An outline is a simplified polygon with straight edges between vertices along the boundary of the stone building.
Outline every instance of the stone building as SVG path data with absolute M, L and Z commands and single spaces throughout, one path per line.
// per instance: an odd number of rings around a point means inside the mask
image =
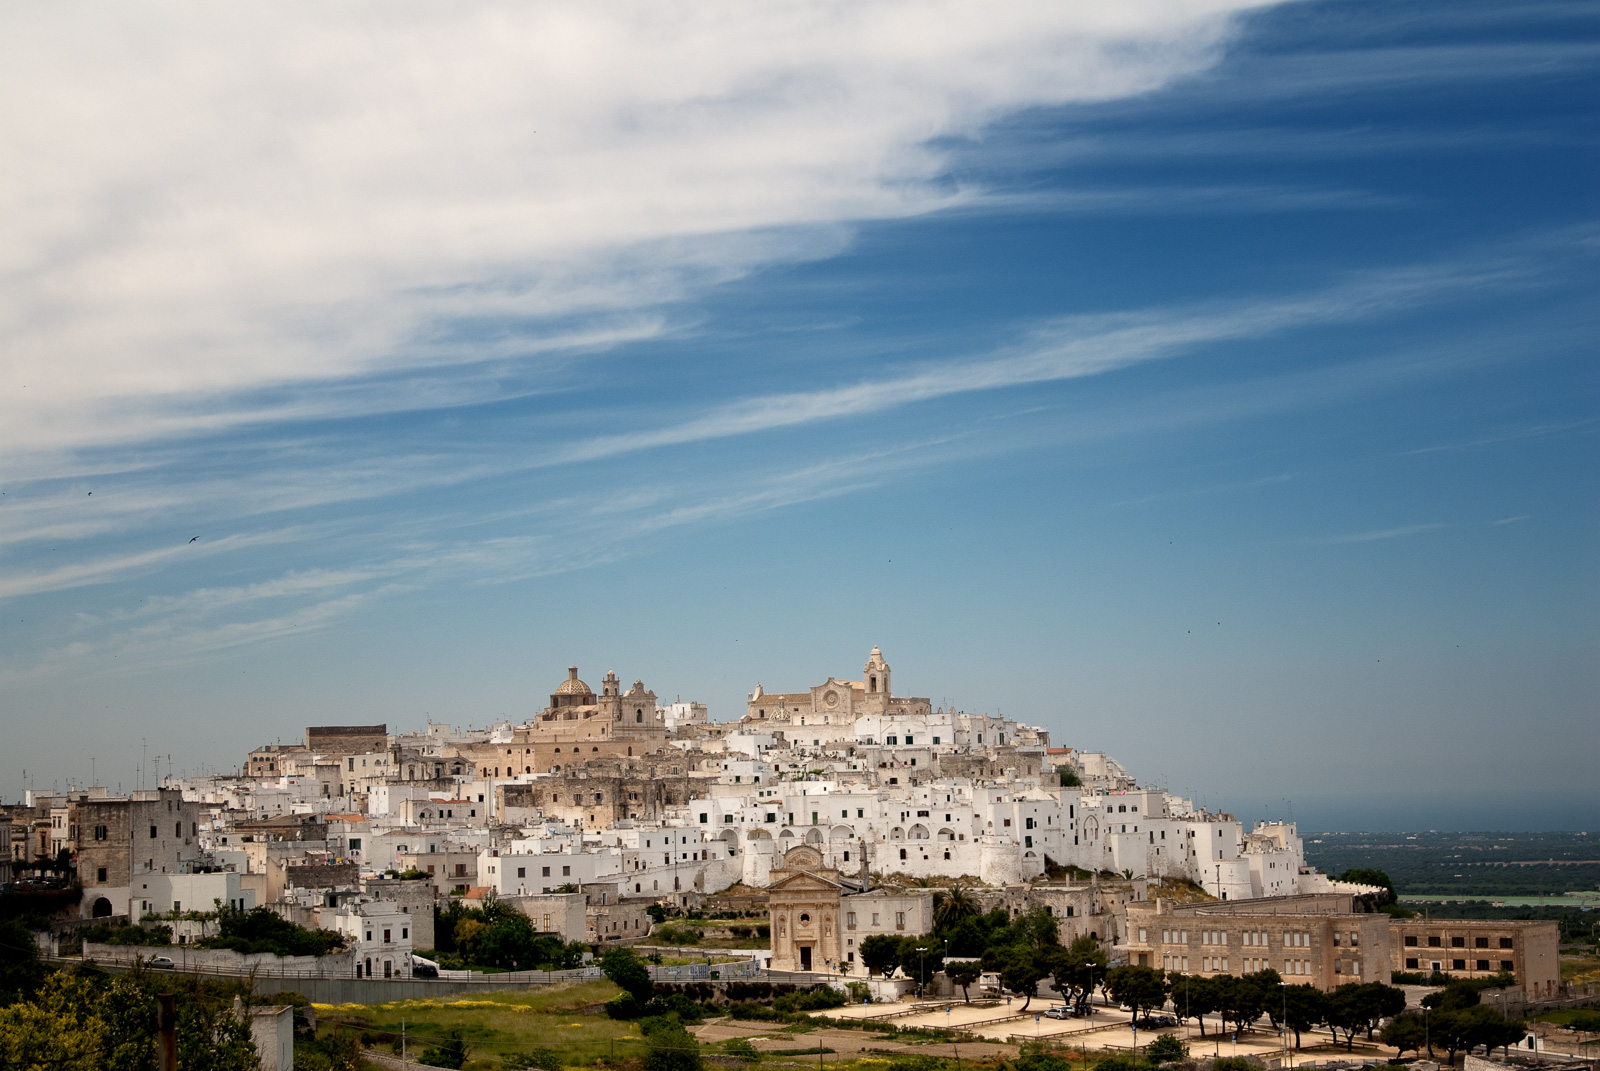
M 1272 967 L 1290 984 L 1312 984 L 1327 990 L 1348 982 L 1390 981 L 1389 918 L 1384 914 L 1354 912 L 1353 896 L 1338 894 L 1317 894 L 1250 900 L 1178 904 L 1164 898 L 1126 904 L 1127 941 L 1125 947 L 1130 964 L 1210 977 L 1223 974 L 1240 976 Z
M 389 746 L 389 741 L 386 724 L 360 726 L 311 726 L 306 729 L 306 750 L 319 754 L 344 756 L 386 752 Z
M 512 824 L 536 813 L 591 829 L 607 828 L 622 819 L 653 821 L 663 818 L 669 808 L 686 807 L 694 794 L 708 779 L 705 775 L 691 780 L 687 773 L 687 758 L 682 752 L 668 751 L 636 756 L 601 756 L 529 782 L 496 784 L 494 815 L 503 823 Z
M 780 867 L 773 870 L 768 892 L 772 955 L 766 966 L 774 970 L 836 972 L 842 963 L 858 964 L 859 942 L 873 935 L 919 936 L 932 931 L 933 894 L 931 890 L 887 888 L 866 890 L 866 860 L 862 860 L 861 875 L 853 879 L 842 876 L 839 871 L 825 866 L 821 851 L 803 845 L 786 851 Z
M 1560 984 L 1558 923 L 1551 921 L 1417 919 L 1398 919 L 1391 921 L 1389 958 L 1390 970 L 1429 973 L 1438 972 L 1463 978 L 1484 978 L 1503 972 L 1513 974 L 1528 1000 L 1554 996 Z
M 893 697 L 891 689 L 891 670 L 878 647 L 871 650 L 860 681 L 841 681 L 832 677 L 804 692 L 790 693 L 766 693 L 759 683 L 748 698 L 744 723 L 786 723 L 796 729 L 803 727 L 810 731 L 840 727 L 850 728 L 863 715 L 890 715 L 927 717 L 933 709 L 928 698 Z
M 140 875 L 185 873 L 201 857 L 198 841 L 199 805 L 184 801 L 181 790 L 156 789 L 137 791 L 126 797 L 87 797 L 75 803 L 75 821 L 79 830 L 78 870 L 84 893 L 81 903 L 82 917 L 105 917 L 130 914 L 130 903 L 138 898 Z

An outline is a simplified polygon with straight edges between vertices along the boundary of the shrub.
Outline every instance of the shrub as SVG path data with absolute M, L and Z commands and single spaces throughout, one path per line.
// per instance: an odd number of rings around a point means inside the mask
M 454 1069 L 461 1069 L 467 1061 L 468 1047 L 459 1030 L 451 1030 L 442 1044 L 436 1048 L 429 1048 L 418 1058 L 418 1062 L 430 1066 Z
M 828 1009 L 841 1007 L 848 1002 L 844 994 L 826 985 L 818 985 L 807 991 L 789 994 L 778 998 L 772 1004 L 778 1011 L 791 1012 Z
M 702 935 L 698 929 L 687 926 L 660 926 L 652 936 L 667 944 L 678 945 L 692 945 L 699 944 L 702 939 Z
M 623 992 L 612 998 L 605 1003 L 604 1008 L 608 1017 L 617 1020 L 632 1020 L 638 1018 L 642 1011 L 642 1005 L 629 993 Z
M 1154 1063 L 1167 1063 L 1182 1060 L 1188 1055 L 1188 1046 L 1175 1035 L 1170 1033 L 1162 1033 L 1144 1049 L 1146 1057 Z
M 1070 1064 L 1061 1057 L 1047 1053 L 1033 1053 L 1021 1056 L 1012 1064 L 1014 1071 L 1070 1071 Z
M 560 1071 L 563 1065 L 562 1057 L 553 1049 L 537 1047 L 526 1052 L 509 1054 L 502 1058 L 502 1065 L 511 1071 Z
M 760 1061 L 762 1055 L 747 1038 L 732 1038 L 723 1043 L 722 1048 L 725 1054 L 752 1062 Z
M 680 1024 L 672 1022 L 647 1036 L 646 1071 L 703 1071 L 703 1065 L 697 1041 L 684 1030 Z
M 1214 1059 L 1211 1071 L 1258 1071 L 1258 1067 L 1243 1057 L 1230 1057 Z

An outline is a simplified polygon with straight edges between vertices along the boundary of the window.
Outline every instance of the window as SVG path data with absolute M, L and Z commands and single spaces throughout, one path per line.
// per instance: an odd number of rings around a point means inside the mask
M 101 867 L 96 870 L 97 881 L 102 884 L 106 883 L 108 879 L 107 872 L 107 868 Z
M 1452 959 L 1452 970 L 1466 970 L 1466 959 Z
M 360 850 L 362 846 L 362 842 L 361 838 L 349 838 L 348 845 L 351 850 Z
M 104 825 L 94 826 L 94 839 L 97 841 L 104 841 L 108 839 L 108 828 Z
M 549 866 L 545 866 L 541 868 L 541 876 L 545 877 L 549 877 L 551 872 Z
M 903 849 L 899 849 L 899 856 L 900 860 L 905 860 L 908 858 L 907 854 L 907 850 L 902 848 Z
M 1490 961 L 1486 959 L 1480 959 L 1476 961 L 1476 970 L 1481 971 L 1488 971 L 1490 968 Z
M 856 928 L 856 913 L 852 911 L 846 913 L 846 924 L 847 928 L 852 930 Z
M 936 735 L 932 739 L 933 745 L 938 745 L 942 742 L 940 736 Z
M 562 876 L 570 876 L 571 872 L 571 868 L 570 865 L 564 865 L 562 868 Z
M 1509 937 L 1501 937 L 1499 940 L 1499 947 L 1502 949 L 1509 949 L 1513 948 L 1513 939 Z
M 901 911 L 896 911 L 896 930 L 902 930 L 905 928 L 905 912 Z
M 1408 970 L 1417 970 L 1419 967 L 1419 960 L 1415 957 L 1409 957 L 1405 959 L 1405 965 Z
M 1500 960 L 1500 969 L 1503 971 L 1514 971 L 1514 962 L 1511 960 Z
M 1474 944 L 1476 948 L 1489 948 L 1488 937 L 1476 937 Z
M 1440 936 L 1428 936 L 1428 947 L 1441 947 L 1442 943 Z
M 1418 938 L 1414 935 L 1409 935 L 1404 938 L 1404 945 L 1407 947 L 1417 947 L 1418 943 Z
M 383 943 L 392 943 L 392 931 L 387 928 L 383 930 Z
M 702 812 L 699 816 L 700 823 L 704 824 L 708 823 L 708 813 Z
M 1451 939 L 1451 947 L 1460 948 L 1465 946 L 1465 938 L 1461 936 L 1453 936 Z
M 150 839 L 156 839 L 158 835 L 157 828 L 154 824 L 149 827 L 150 831 Z

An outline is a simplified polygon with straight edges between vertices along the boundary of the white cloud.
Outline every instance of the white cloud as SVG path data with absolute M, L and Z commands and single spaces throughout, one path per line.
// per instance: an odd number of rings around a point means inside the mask
M 837 250 L 849 221 L 923 213 L 964 196 L 935 184 L 943 161 L 929 139 L 977 132 L 993 117 L 1025 107 L 1139 94 L 1206 67 L 1244 0 L 1142 0 L 1109 5 L 946 3 L 815 4 L 275 5 L 255 9 L 199 4 L 9 6 L 0 17 L 0 130 L 8 155 L 0 180 L 0 335 L 0 452 L 52 450 L 209 428 L 265 415 L 239 393 L 403 367 L 481 359 L 482 352 L 441 341 L 441 325 L 495 320 L 497 348 L 514 356 L 538 349 L 551 337 L 617 329 L 610 319 L 774 262 Z

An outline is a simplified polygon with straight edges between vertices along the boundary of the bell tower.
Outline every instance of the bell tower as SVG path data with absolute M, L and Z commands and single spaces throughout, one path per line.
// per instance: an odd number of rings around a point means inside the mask
M 871 712 L 880 713 L 885 709 L 892 693 L 890 686 L 890 668 L 884 659 L 879 648 L 874 646 L 863 669 L 863 685 L 865 692 L 866 708 Z

